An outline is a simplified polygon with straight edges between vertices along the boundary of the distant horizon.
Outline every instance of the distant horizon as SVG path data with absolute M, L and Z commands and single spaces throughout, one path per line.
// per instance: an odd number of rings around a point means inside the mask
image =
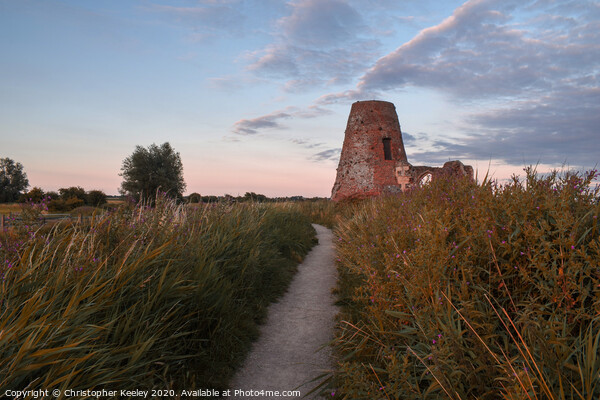
M 600 3 L 591 0 L 546 2 L 534 0 L 426 0 L 416 3 L 385 0 L 165 0 L 128 2 L 83 0 L 0 0 L 0 45 L 3 50 L 0 79 L 0 157 L 8 157 L 22 164 L 31 184 L 47 191 L 72 186 L 118 193 L 121 163 L 136 147 L 169 142 L 181 156 L 187 192 L 233 194 L 260 193 L 270 197 L 330 197 L 351 104 L 358 100 L 385 100 L 395 104 L 410 164 L 441 166 L 445 161 L 458 160 L 505 183 L 514 174 L 523 176 L 523 167 L 537 164 L 540 173 L 563 167 L 589 171 L 600 163 L 598 142 L 600 122 Z
M 254 193 L 260 195 L 264 195 L 270 198 L 286 198 L 299 196 L 305 198 L 330 198 L 331 194 L 325 196 L 315 195 L 308 195 L 300 193 L 284 195 L 271 195 L 250 189 L 234 193 L 230 191 L 221 193 L 205 193 L 195 190 L 187 189 L 183 194 L 184 198 L 196 192 L 204 197 L 209 196 L 223 197 L 229 195 L 235 197 L 242 197 L 247 193 Z M 109 192 L 99 188 L 89 187 L 79 184 L 66 185 L 58 187 L 54 189 L 49 189 L 39 185 L 29 185 L 28 191 L 34 187 L 39 187 L 45 192 L 57 192 L 62 188 L 75 187 L 79 186 L 87 192 L 91 190 L 101 190 L 109 197 L 125 197 L 128 195 L 123 195 L 117 192 Z M 580 173 L 588 172 L 594 168 L 585 169 L 585 170 L 566 167 L 556 168 L 551 168 L 547 170 L 540 171 L 536 165 L 532 165 L 524 166 L 521 170 L 521 174 L 516 173 L 515 175 L 520 178 L 525 178 L 526 175 L 524 171 L 526 167 L 534 167 L 539 175 L 545 175 L 555 170 L 562 174 L 567 171 Z M 491 174 L 487 174 L 487 170 L 481 174 L 476 168 L 473 175 L 479 184 L 487 175 L 489 179 L 499 181 L 499 183 L 507 183 L 512 176 L 506 179 L 500 179 L 496 178 Z M 600 186 L 600 182 L 597 178 L 594 182 L 594 186 Z

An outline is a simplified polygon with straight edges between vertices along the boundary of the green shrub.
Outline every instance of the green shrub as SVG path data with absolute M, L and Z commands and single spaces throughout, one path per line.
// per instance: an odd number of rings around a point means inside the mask
M 198 193 L 194 192 L 188 196 L 188 202 L 191 203 L 200 203 L 202 200 L 202 196 Z
M 67 212 L 72 210 L 78 207 L 84 206 L 85 202 L 81 199 L 73 197 L 66 200 L 62 199 L 50 200 L 47 205 L 48 211 L 53 212 Z
M 64 203 L 67 210 L 71 210 L 85 205 L 85 201 L 79 198 L 73 197 L 68 199 L 64 202 Z
M 45 193 L 46 197 L 46 200 L 52 200 L 59 199 L 60 197 L 60 196 L 57 192 L 53 191 L 49 191 Z
M 68 211 L 70 210 L 63 199 L 53 199 L 48 202 L 47 207 L 48 207 L 48 211 L 53 212 L 63 212 Z
M 60 188 L 59 190 L 61 200 L 68 201 L 71 199 L 74 198 L 80 199 L 85 205 L 86 199 L 86 194 L 85 190 L 81 187 L 77 186 L 78 187 Z
M 30 191 L 22 194 L 21 195 L 18 202 L 23 203 L 38 203 L 45 199 L 45 194 L 43 190 L 41 188 L 37 187 L 33 187 Z
M 460 180 L 438 180 L 429 185 L 398 196 L 365 201 L 354 208 L 351 217 L 339 221 L 336 238 L 340 279 L 337 291 L 345 310 L 337 331 L 336 347 L 341 357 L 335 377 L 336 398 L 453 399 L 563 399 L 570 398 L 593 399 L 600 397 L 600 269 L 600 234 L 598 190 L 589 188 L 596 171 L 583 175 L 554 173 L 541 178 L 528 168 L 525 181 L 516 179 L 504 186 L 487 181 L 480 185 Z
M 99 190 L 92 190 L 87 192 L 86 197 L 86 204 L 91 206 L 98 207 L 99 207 L 107 203 L 107 196 L 103 191 Z

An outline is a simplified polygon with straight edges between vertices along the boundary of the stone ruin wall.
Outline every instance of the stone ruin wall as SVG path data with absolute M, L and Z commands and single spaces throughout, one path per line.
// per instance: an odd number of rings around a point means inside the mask
M 386 193 L 398 193 L 420 184 L 427 178 L 434 179 L 443 174 L 473 177 L 473 167 L 463 165 L 460 161 L 448 161 L 443 167 L 413 166 L 408 162 L 402 138 L 401 130 L 395 108 L 392 103 L 383 101 L 361 101 L 353 104 L 349 116 L 335 182 L 332 191 L 332 200 L 337 201 L 349 199 L 356 199 L 380 195 Z

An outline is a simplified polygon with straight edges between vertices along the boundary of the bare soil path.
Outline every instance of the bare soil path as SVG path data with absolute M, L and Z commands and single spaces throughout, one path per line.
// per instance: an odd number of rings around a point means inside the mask
M 313 224 L 317 232 L 318 243 L 305 258 L 284 297 L 270 306 L 266 323 L 261 328 L 261 334 L 242 367 L 232 381 L 230 399 L 288 399 L 301 397 L 256 395 L 256 391 L 288 391 L 299 390 L 304 397 L 317 383 L 309 381 L 332 368 L 331 359 L 331 352 L 327 344 L 333 337 L 334 318 L 338 310 L 334 304 L 335 299 L 331 291 L 336 282 L 336 271 L 334 261 L 333 233 L 323 226 Z M 236 393 L 235 390 L 244 390 L 245 394 Z M 316 393 L 306 398 L 318 398 Z

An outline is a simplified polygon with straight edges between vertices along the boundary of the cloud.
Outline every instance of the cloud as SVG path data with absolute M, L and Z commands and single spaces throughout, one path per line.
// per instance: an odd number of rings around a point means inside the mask
M 228 76 L 218 77 L 208 78 L 208 82 L 211 88 L 227 91 L 231 92 L 239 89 L 243 87 L 242 82 L 239 78 L 236 78 Z
M 539 93 L 553 89 L 558 85 L 598 66 L 600 59 L 600 33 L 598 21 L 583 14 L 583 10 L 565 15 L 553 15 L 548 13 L 557 9 L 552 6 L 543 6 L 536 2 L 498 1 L 472 0 L 467 2 L 441 23 L 423 30 L 411 40 L 379 60 L 362 78 L 358 86 L 360 90 L 388 90 L 408 86 L 430 87 L 443 90 L 454 96 L 468 99 L 502 96 L 530 95 L 532 91 Z M 598 10 L 598 4 L 588 3 L 586 9 L 592 12 Z M 523 20 L 526 9 L 534 16 Z M 554 30 L 556 23 L 562 24 L 562 29 Z
M 414 87 L 429 88 L 445 94 L 461 113 L 463 119 L 455 127 L 464 137 L 430 143 L 431 149 L 413 155 L 416 159 L 437 162 L 459 158 L 482 159 L 496 158 L 513 165 L 540 162 L 594 164 L 600 161 L 600 153 L 593 144 L 600 135 L 600 101 L 598 76 L 600 71 L 600 3 L 584 0 L 575 2 L 493 0 L 470 0 L 455 10 L 453 14 L 439 24 L 422 30 L 412 39 L 380 59 L 363 75 L 355 89 L 324 95 L 315 104 L 327 104 L 370 97 L 370 93 L 386 94 Z
M 369 98 L 376 98 L 380 97 L 381 92 L 375 91 L 369 91 L 369 92 L 362 90 L 351 89 L 342 92 L 326 94 L 318 98 L 315 102 L 315 104 L 322 105 L 328 105 L 335 104 L 339 102 L 357 101 L 362 100 Z
M 336 161 L 338 160 L 341 153 L 342 148 L 332 148 L 334 149 L 330 149 L 322 151 L 312 155 L 310 158 L 311 160 L 320 162 L 321 161 L 326 161 L 330 160 L 332 161 Z
M 198 41 L 221 36 L 224 34 L 229 35 L 233 34 L 238 35 L 243 32 L 243 28 L 246 18 L 239 10 L 237 6 L 240 0 L 223 1 L 213 0 L 199 1 L 199 6 L 189 7 L 179 7 L 175 6 L 154 4 L 149 9 L 153 11 L 161 12 L 174 17 L 179 21 L 192 26 L 193 32 L 189 37 Z
M 418 147 L 409 155 L 418 162 L 438 163 L 453 159 L 497 159 L 513 165 L 541 162 L 560 164 L 566 162 L 592 166 L 600 161 L 600 153 L 594 145 L 600 133 L 600 88 L 598 80 L 600 69 L 600 4 L 591 1 L 565 2 L 538 0 L 468 0 L 441 23 L 422 30 L 413 38 L 367 67 L 373 53 L 365 53 L 369 35 L 362 32 L 365 22 L 355 3 L 327 0 L 323 15 L 318 16 L 317 0 L 300 0 L 294 3 L 290 15 L 277 21 L 278 40 L 250 56 L 250 69 L 260 74 L 283 79 L 287 90 L 298 90 L 308 85 L 329 85 L 350 81 L 355 74 L 364 71 L 356 86 L 343 91 L 325 94 L 315 100 L 313 108 L 302 110 L 291 107 L 251 120 L 238 121 L 233 131 L 242 134 L 256 133 L 262 129 L 285 129 L 284 119 L 309 117 L 326 111 L 329 104 L 373 98 L 385 98 L 391 92 L 408 91 L 414 87 L 431 89 L 444 94 L 455 107 L 458 123 L 448 131 L 461 132 L 461 137 L 439 139 L 436 132 L 404 134 L 405 142 Z M 311 159 L 320 160 L 334 156 L 334 148 L 314 154 Z M 356 51 L 344 61 L 344 51 Z M 340 21 L 333 20 L 336 10 L 340 11 Z
M 245 76 L 227 75 L 229 76 L 213 77 L 207 79 L 207 83 L 211 89 L 215 89 L 221 91 L 230 92 L 234 92 L 243 88 L 249 85 L 254 85 L 264 83 L 264 82 L 254 77 L 249 76 Z
M 600 152 L 595 144 L 600 136 L 600 115 L 598 108 L 600 101 L 600 87 L 570 93 L 566 90 L 542 98 L 524 101 L 508 106 L 472 113 L 465 117 L 467 136 L 462 138 L 432 141 L 429 151 L 411 153 L 411 157 L 422 162 L 441 162 L 456 158 L 473 159 L 498 159 L 510 165 L 525 165 L 540 162 L 547 164 L 565 164 L 592 167 L 600 162 Z
M 238 4 L 242 1 L 240 0 L 196 0 L 197 3 L 202 4 L 218 5 L 229 4 Z
M 361 17 L 356 10 L 346 3 L 338 0 L 304 0 L 292 4 L 293 10 L 291 15 L 281 18 L 278 22 L 287 40 L 298 45 L 313 48 L 338 48 L 340 43 L 347 43 L 352 41 L 360 31 L 364 30 L 364 25 Z
M 595 77 L 600 59 L 600 23 L 597 18 L 600 13 L 600 5 L 592 2 L 582 1 L 573 8 L 556 6 L 554 2 L 546 3 L 538 1 L 470 0 L 455 10 L 453 14 L 437 25 L 424 29 L 412 39 L 377 61 L 362 77 L 356 89 L 322 96 L 326 99 L 355 98 L 365 93 L 395 90 L 411 86 L 435 88 L 458 98 L 468 99 L 528 94 L 532 92 L 543 93 L 588 71 Z M 523 21 L 526 12 L 534 15 Z
M 277 111 L 266 115 L 251 119 L 243 119 L 236 122 L 232 130 L 234 133 L 242 135 L 253 135 L 259 133 L 259 130 L 266 129 L 283 129 L 287 128 L 278 121 L 282 119 L 286 119 L 292 117 L 289 113 Z
M 296 91 L 310 87 L 348 83 L 366 68 L 376 55 L 376 50 L 379 46 L 378 40 L 368 36 L 370 31 L 360 13 L 348 3 L 340 0 L 301 0 L 290 3 L 291 13 L 287 16 L 280 18 L 275 25 L 274 41 L 260 50 L 248 53 L 246 57 L 249 64 L 247 69 L 260 75 L 286 80 L 284 89 L 288 91 Z
M 260 130 L 267 129 L 287 129 L 287 126 L 280 123 L 280 120 L 294 118 L 309 119 L 324 115 L 331 114 L 330 110 L 315 105 L 311 105 L 305 109 L 301 109 L 297 107 L 289 106 L 282 110 L 275 111 L 271 113 L 251 119 L 243 119 L 235 122 L 232 131 L 237 134 L 246 135 L 251 135 L 259 133 Z
M 293 116 L 296 117 L 305 119 L 314 118 L 326 115 L 332 114 L 332 111 L 317 105 L 311 105 L 305 109 L 301 109 L 293 107 L 288 107 L 288 110 L 293 110 Z
M 289 128 L 281 121 L 294 118 L 311 119 L 324 115 L 331 114 L 330 110 L 313 105 L 303 109 L 291 106 L 268 114 L 251 119 L 243 119 L 236 122 L 232 129 L 233 136 L 224 136 L 225 141 L 234 141 L 242 135 L 255 135 L 264 130 L 284 130 Z M 309 156 L 308 159 L 312 161 L 319 162 L 330 160 L 337 160 L 341 152 L 341 148 L 334 148 L 320 151 Z M 324 147 L 327 144 L 323 142 L 318 142 L 312 139 L 302 138 L 290 138 L 291 142 L 305 149 L 313 150 Z
M 600 87 L 586 89 L 580 88 L 565 88 L 548 96 L 524 102 L 518 107 L 506 107 L 473 114 L 469 118 L 472 127 L 481 133 L 473 135 L 463 142 L 467 151 L 473 155 L 502 154 L 502 159 L 510 164 L 532 163 L 540 160 L 545 163 L 553 163 L 558 164 L 567 162 L 573 165 L 581 165 L 592 166 L 600 162 L 600 152 L 595 144 L 600 136 Z
M 411 133 L 403 132 L 402 131 L 402 135 L 403 143 L 413 143 L 417 140 L 415 136 L 410 134 Z
M 304 139 L 292 139 L 291 141 L 296 144 L 308 149 L 312 149 L 320 147 L 324 145 L 326 144 L 322 142 L 319 142 L 315 143 L 310 140 Z

